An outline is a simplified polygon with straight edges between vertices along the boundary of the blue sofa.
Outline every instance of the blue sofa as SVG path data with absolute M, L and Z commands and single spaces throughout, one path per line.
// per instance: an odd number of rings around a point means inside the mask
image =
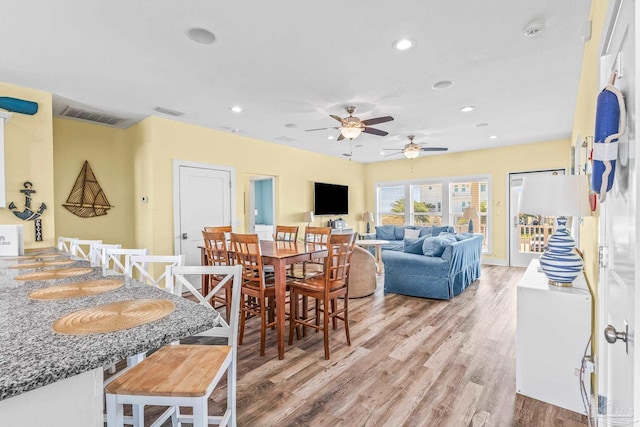
M 442 232 L 454 233 L 454 230 L 452 226 L 408 226 L 384 225 L 384 226 L 375 226 L 376 234 L 367 235 L 367 239 L 376 239 L 389 241 L 389 243 L 381 246 L 382 250 L 391 250 L 402 251 L 404 246 L 405 231 L 408 229 L 415 230 L 419 230 L 419 237 L 430 236 L 437 236 Z
M 448 233 L 435 237 L 425 237 L 418 239 L 406 239 L 402 250 L 387 250 L 382 252 L 382 260 L 384 264 L 384 292 L 436 299 L 449 299 L 459 294 L 480 277 L 481 254 L 483 237 L 479 235 L 466 234 L 456 235 Z

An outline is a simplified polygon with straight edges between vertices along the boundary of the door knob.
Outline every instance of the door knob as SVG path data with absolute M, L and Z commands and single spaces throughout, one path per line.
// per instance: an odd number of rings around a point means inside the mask
M 620 332 L 616 331 L 615 327 L 611 325 L 607 325 L 604 330 L 604 334 L 605 338 L 608 343 L 613 344 L 618 340 L 620 340 L 624 342 L 626 346 L 626 351 L 628 355 L 628 325 L 625 326 L 625 332 Z
M 188 234 L 186 233 L 182 233 L 182 240 L 187 240 L 188 236 Z

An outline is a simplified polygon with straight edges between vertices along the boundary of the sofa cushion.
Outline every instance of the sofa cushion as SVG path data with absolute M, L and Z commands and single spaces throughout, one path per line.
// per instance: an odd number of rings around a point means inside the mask
M 414 229 L 405 229 L 404 234 L 404 239 L 416 239 L 420 237 L 420 230 Z
M 440 257 L 443 253 L 447 245 L 448 245 L 456 241 L 455 237 L 451 236 L 443 235 L 445 236 L 430 237 L 426 237 L 423 243 L 423 254 L 427 256 L 434 257 Z
M 375 227 L 376 231 L 376 238 L 382 240 L 396 240 L 394 232 L 394 226 L 392 225 L 386 225 L 382 226 L 377 226 Z
M 453 227 L 449 226 L 433 226 L 431 235 L 434 236 L 439 236 L 441 232 L 454 232 Z
M 395 240 L 403 240 L 405 236 L 405 231 L 406 229 L 410 229 L 414 228 L 411 226 L 394 226 L 394 230 Z
M 419 255 L 423 255 L 423 242 L 427 237 L 425 236 L 421 238 L 405 238 L 403 242 L 404 242 L 404 253 L 410 253 Z
M 432 235 L 432 226 L 415 226 L 417 227 L 415 228 L 420 230 L 420 234 L 419 237 L 427 236 L 428 237 Z
M 455 237 L 457 241 L 467 240 L 468 239 L 474 236 L 474 234 L 472 233 L 458 233 L 460 234 L 455 234 Z

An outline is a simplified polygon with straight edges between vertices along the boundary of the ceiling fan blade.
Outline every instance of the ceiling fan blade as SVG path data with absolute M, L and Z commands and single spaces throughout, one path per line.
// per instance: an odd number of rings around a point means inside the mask
M 384 148 L 381 150 L 386 151 L 404 151 L 404 149 L 392 148 L 394 149 L 388 148 Z
M 380 136 L 384 136 L 388 135 L 388 132 L 373 128 L 365 127 L 362 131 L 362 132 Z
M 383 157 L 388 157 L 400 154 L 403 154 L 401 153 L 390 153 L 392 154 L 388 154 Z
M 329 115 L 329 116 L 342 123 L 342 118 L 338 117 L 340 116 L 333 115 Z
M 331 129 L 339 129 L 339 127 L 327 127 L 323 128 L 310 129 L 304 130 L 306 131 L 315 131 Z
M 381 117 L 364 120 L 361 122 L 366 126 L 373 125 L 381 123 L 389 122 L 394 120 L 394 118 L 390 116 L 383 116 L 385 117 Z
M 337 137 L 337 141 L 341 141 L 341 140 L 345 139 L 344 135 L 340 134 L 338 138 Z
M 448 148 L 442 147 L 423 147 L 422 146 L 421 151 L 448 151 Z

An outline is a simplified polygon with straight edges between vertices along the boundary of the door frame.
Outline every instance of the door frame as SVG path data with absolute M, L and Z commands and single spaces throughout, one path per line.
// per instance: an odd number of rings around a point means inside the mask
M 236 214 L 236 175 L 235 168 L 231 166 L 227 166 L 198 162 L 175 159 L 173 161 L 173 213 L 174 225 L 173 227 L 174 255 L 180 255 L 180 223 L 180 167 L 186 167 L 222 171 L 230 173 L 230 211 L 231 225 L 234 231 L 237 223 Z
M 514 172 L 508 172 L 506 176 L 506 189 L 507 211 L 506 226 L 508 231 L 506 234 L 506 246 L 507 250 L 506 263 L 507 266 L 512 266 L 512 249 L 511 247 L 513 235 L 513 227 L 510 220 L 514 217 L 511 211 L 512 200 L 511 199 L 511 179 L 512 175 L 524 175 L 534 173 L 561 171 L 565 174 L 568 174 L 567 168 L 557 167 L 559 168 L 553 168 L 534 170 Z
M 255 181 L 264 181 L 268 180 L 271 181 L 272 191 L 272 216 L 274 224 L 269 224 L 275 226 L 276 218 L 276 177 L 268 175 L 250 175 L 249 177 L 248 218 L 248 232 L 255 233 L 255 217 L 254 213 L 255 209 Z

